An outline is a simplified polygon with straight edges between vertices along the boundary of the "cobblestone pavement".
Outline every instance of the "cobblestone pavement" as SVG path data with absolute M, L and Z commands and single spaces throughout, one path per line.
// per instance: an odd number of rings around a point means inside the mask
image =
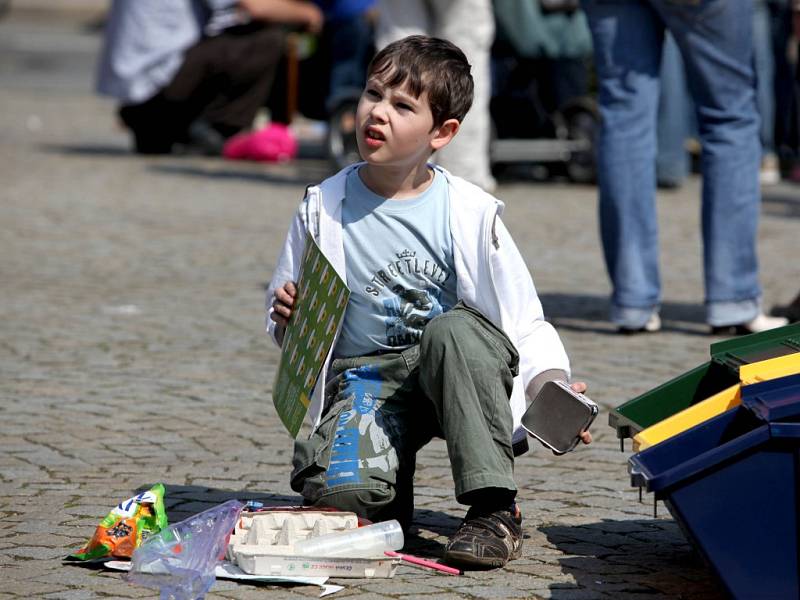
M 0 452 L 0 596 L 61 599 L 153 597 L 152 591 L 127 584 L 118 573 L 62 564 L 61 558 L 81 545 L 112 505 L 155 482 L 165 482 L 171 523 L 232 497 L 285 505 L 299 502 L 287 483 L 291 446 L 272 409 L 270 390 L 278 355 L 263 333 L 263 293 L 289 220 L 305 186 L 327 174 L 323 161 L 305 160 L 282 166 L 226 163 L 202 158 L 138 158 L 127 153 L 128 138 L 115 127 L 112 103 L 91 95 L 91 72 L 99 39 L 81 24 L 67 19 L 33 19 L 13 14 L 0 23 L 0 282 Z M 662 334 L 620 338 L 604 320 L 608 289 L 596 233 L 595 188 L 561 184 L 503 183 L 498 193 L 507 203 L 507 222 L 531 267 L 547 313 L 559 328 L 572 359 L 576 377 L 589 383 L 591 396 L 602 405 L 593 444 L 561 458 L 539 448 L 519 461 L 516 474 L 525 521 L 524 557 L 502 570 L 451 577 L 401 566 L 392 580 L 338 580 L 346 586 L 337 598 L 551 598 L 556 599 L 719 598 L 715 582 L 662 506 L 654 519 L 652 503 L 629 486 L 625 455 L 607 424 L 608 409 L 704 361 L 711 341 L 702 322 L 697 179 L 659 198 L 665 295 Z M 760 242 L 766 303 L 788 302 L 799 288 L 796 255 L 800 204 L 797 187 L 779 186 L 766 189 Z M 435 557 L 463 514 L 453 497 L 445 445 L 434 442 L 421 453 L 417 478 L 416 534 L 409 545 L 417 553 Z M 218 581 L 209 598 L 297 598 L 318 596 L 317 588 L 249 585 Z

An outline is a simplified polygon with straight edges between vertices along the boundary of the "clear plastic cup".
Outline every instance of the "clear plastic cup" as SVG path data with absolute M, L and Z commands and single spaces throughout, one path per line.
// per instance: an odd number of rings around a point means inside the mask
M 402 528 L 397 520 L 390 520 L 354 529 L 301 540 L 294 543 L 295 554 L 304 556 L 327 557 L 370 558 L 384 557 L 384 552 L 389 551 L 400 550 L 404 543 Z

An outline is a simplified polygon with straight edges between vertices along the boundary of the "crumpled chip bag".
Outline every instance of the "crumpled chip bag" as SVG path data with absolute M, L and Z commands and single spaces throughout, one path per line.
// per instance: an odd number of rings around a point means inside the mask
M 147 538 L 158 533 L 168 525 L 164 502 L 164 484 L 158 483 L 148 490 L 128 499 L 113 508 L 97 527 L 93 536 L 84 547 L 69 556 L 70 559 L 81 560 L 95 560 L 105 558 L 130 558 L 134 551 Z

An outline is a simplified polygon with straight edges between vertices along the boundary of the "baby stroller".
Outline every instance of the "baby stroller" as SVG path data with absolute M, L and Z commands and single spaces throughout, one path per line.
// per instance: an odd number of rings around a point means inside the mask
M 577 0 L 494 0 L 498 35 L 492 50 L 493 89 L 490 109 L 493 127 L 490 157 L 495 172 L 500 173 L 513 162 L 543 165 L 552 173 L 562 169 L 572 181 L 586 183 L 593 181 L 595 174 L 595 136 L 599 118 L 594 100 L 588 96 L 588 64 L 591 53 L 591 39 L 584 17 L 577 7 Z M 326 150 L 333 167 L 338 169 L 359 160 L 354 129 L 359 93 L 355 91 L 350 95 L 341 96 L 329 112 Z
M 328 125 L 326 139 L 326 151 L 332 166 L 337 171 L 348 165 L 361 160 L 357 146 L 355 131 L 355 115 L 360 95 L 354 91 L 349 97 L 341 97 L 333 108 L 328 119 Z

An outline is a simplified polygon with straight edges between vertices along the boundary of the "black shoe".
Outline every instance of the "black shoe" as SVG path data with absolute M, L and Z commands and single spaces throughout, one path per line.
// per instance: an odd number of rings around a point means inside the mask
M 711 331 L 712 335 L 736 336 L 762 332 L 784 326 L 788 324 L 789 320 L 784 317 L 771 317 L 763 314 L 759 314 L 753 319 L 745 323 L 736 324 L 724 326 L 712 326 Z
M 207 122 L 201 119 L 198 119 L 191 123 L 188 128 L 186 134 L 186 140 L 181 144 L 176 144 L 175 153 L 189 156 L 193 155 L 198 156 L 221 156 L 225 141 L 225 137 Z
M 451 537 L 446 546 L 443 559 L 446 564 L 466 569 L 488 569 L 502 567 L 510 560 L 520 558 L 523 539 L 522 521 L 520 509 L 514 504 L 510 509 L 500 510 L 488 513 L 471 508 L 459 528 Z
M 800 322 L 800 292 L 794 300 L 787 305 L 781 306 L 777 305 L 773 307 L 770 314 L 773 316 L 783 317 L 787 318 L 790 322 Z

